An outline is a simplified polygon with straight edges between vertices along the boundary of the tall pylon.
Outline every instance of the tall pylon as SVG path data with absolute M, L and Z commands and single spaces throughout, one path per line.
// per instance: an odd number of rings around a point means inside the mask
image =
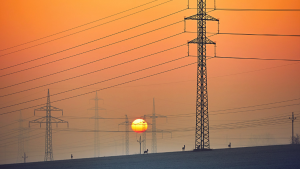
M 22 113 L 20 110 L 19 118 L 18 123 L 19 121 L 19 129 L 18 144 L 18 148 L 17 163 L 23 162 L 22 161 L 22 156 L 24 152 L 25 154 L 24 147 L 24 133 L 23 122 L 24 120 L 22 118 Z
M 206 53 L 206 44 L 217 44 L 206 37 L 206 20 L 216 21 L 220 21 L 219 20 L 207 14 L 206 9 L 206 0 L 197 0 L 197 14 L 189 17 L 185 18 L 185 20 L 197 20 L 197 38 L 192 40 L 187 43 L 197 43 L 197 83 L 196 106 L 196 118 L 195 141 L 195 150 L 202 149 L 210 149 L 209 130 L 209 125 L 208 104 L 207 81 Z
M 160 115 L 155 113 L 155 100 L 153 97 L 153 107 L 152 114 L 150 115 L 145 115 L 145 117 L 148 117 L 152 119 L 152 144 L 151 149 L 152 151 L 150 152 L 155 153 L 157 153 L 157 141 L 156 132 L 157 134 L 156 125 L 156 118 L 160 118 L 162 117 L 166 118 L 167 116 Z
M 129 131 L 130 123 L 128 119 L 127 115 L 125 115 L 125 122 L 120 123 L 119 125 L 125 125 L 125 154 L 128 155 L 129 155 Z
M 294 144 L 294 120 L 296 120 L 296 117 L 294 117 L 294 112 L 292 112 L 292 117 L 290 117 L 288 118 L 292 120 L 292 144 Z
M 46 124 L 45 141 L 45 154 L 44 161 L 51 161 L 55 160 L 53 158 L 52 137 L 52 123 L 56 123 L 57 127 L 59 123 L 67 123 L 68 127 L 70 127 L 69 126 L 68 122 L 58 118 L 52 116 L 51 113 L 53 111 L 61 111 L 63 116 L 63 110 L 55 107 L 51 106 L 50 98 L 49 89 L 48 90 L 47 101 L 46 106 L 39 108 L 34 110 L 34 116 L 36 111 L 46 111 L 46 116 L 42 117 L 32 121 L 29 121 L 29 126 L 30 128 L 30 123 L 39 123 L 41 128 L 41 124 L 44 123 Z
M 144 140 L 142 143 L 142 151 L 146 151 L 147 147 L 146 146 L 146 134 L 147 130 L 143 132 L 142 135 L 142 140 Z M 146 115 L 144 115 L 143 119 L 146 121 Z M 148 125 L 149 125 L 149 124 L 148 123 Z
M 98 98 L 97 92 L 96 90 L 96 95 L 94 99 L 91 99 L 95 101 L 95 107 L 93 109 L 95 110 L 95 114 L 94 119 L 95 119 L 94 128 L 95 132 L 94 133 L 94 157 L 100 157 L 100 144 L 99 131 L 98 133 L 99 129 L 99 118 L 100 120 L 99 114 L 99 110 L 105 110 L 105 109 L 98 106 L 98 101 L 100 100 L 104 100 L 100 98 Z
M 24 156 L 21 157 L 24 159 L 24 163 L 26 163 L 26 159 L 29 157 L 25 155 L 27 154 L 24 152 Z

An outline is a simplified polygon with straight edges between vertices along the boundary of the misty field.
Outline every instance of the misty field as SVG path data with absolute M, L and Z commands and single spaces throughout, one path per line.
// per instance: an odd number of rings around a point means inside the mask
M 234 168 L 238 169 L 245 168 L 262 168 L 266 169 L 283 168 L 300 168 L 300 145 L 279 145 L 277 146 L 266 146 L 242 148 L 220 149 L 209 151 L 195 152 L 191 151 L 177 152 L 163 153 L 149 154 L 109 157 L 91 158 L 81 159 L 65 160 L 46 162 L 40 162 L 21 164 L 0 165 L 1 169 L 52 169 L 96 169 L 100 168 L 111 169 L 115 168 L 132 169 L 164 168 L 213 168 L 217 169 L 222 168 Z

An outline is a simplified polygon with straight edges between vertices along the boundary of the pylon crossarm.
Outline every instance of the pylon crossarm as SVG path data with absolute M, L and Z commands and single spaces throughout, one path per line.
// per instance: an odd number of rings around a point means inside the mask
M 30 123 L 39 123 L 41 128 L 41 123 L 46 123 L 45 119 L 46 121 L 46 117 L 42 117 L 31 121 L 29 121 L 29 126 L 30 128 Z
M 186 20 L 203 20 L 203 19 L 202 15 L 194 14 L 196 15 L 194 15 L 184 18 Z M 219 19 L 213 17 L 207 14 L 206 14 L 204 18 L 204 20 L 215 21 L 219 21 Z
M 37 111 L 46 111 L 47 109 L 47 107 L 45 106 L 37 109 L 34 109 L 34 116 L 36 112 Z
M 63 109 L 60 109 L 53 106 L 50 107 L 51 111 L 63 111 Z
M 204 41 L 200 38 L 196 38 L 188 42 L 189 43 L 204 44 L 217 44 L 208 38 L 206 37 L 205 36 L 205 41 Z
M 54 117 L 51 117 L 51 123 L 69 123 L 67 121 Z

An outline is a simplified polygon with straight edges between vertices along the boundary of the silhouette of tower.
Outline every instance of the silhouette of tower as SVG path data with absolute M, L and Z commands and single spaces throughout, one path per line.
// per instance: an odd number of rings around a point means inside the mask
M 153 97 L 153 110 L 151 115 L 146 115 L 143 117 L 148 117 L 152 119 L 152 143 L 151 150 L 152 148 L 152 153 L 157 153 L 157 141 L 156 132 L 157 134 L 156 125 L 156 118 L 166 117 L 165 118 L 167 117 L 165 116 L 156 114 L 155 111 L 155 100 Z
M 45 141 L 45 154 L 44 161 L 53 161 L 53 157 L 52 138 L 52 123 L 56 123 L 57 126 L 59 122 L 60 123 L 67 123 L 68 127 L 70 127 L 69 126 L 68 122 L 58 118 L 52 116 L 51 113 L 53 111 L 61 111 L 63 116 L 63 110 L 55 107 L 51 106 L 50 98 L 49 89 L 48 90 L 47 101 L 46 106 L 39 108 L 34 110 L 34 116 L 36 111 L 46 111 L 46 116 L 42 117 L 32 121 L 29 121 L 29 126 L 30 128 L 30 123 L 40 123 L 40 128 L 41 126 L 41 124 L 44 123 L 46 124 Z
M 197 14 L 189 17 L 185 18 L 185 20 L 197 20 L 197 38 L 187 43 L 197 43 L 197 83 L 196 106 L 196 118 L 195 141 L 195 149 L 210 149 L 209 132 L 209 127 L 208 104 L 207 81 L 206 55 L 206 44 L 217 44 L 206 37 L 206 20 L 215 21 L 219 21 L 219 20 L 211 16 L 206 13 L 206 0 L 197 0 Z
M 129 155 L 129 131 L 130 123 L 128 119 L 127 115 L 125 115 L 125 122 L 120 123 L 119 125 L 125 125 L 125 154 L 128 155 Z
M 137 141 L 140 145 L 140 155 L 141 153 L 141 143 L 145 141 L 146 140 L 142 140 L 141 137 L 141 135 L 138 141 L 137 139 Z
M 94 99 L 91 99 L 95 101 L 95 107 L 93 109 L 95 110 L 95 114 L 94 119 L 95 119 L 94 130 L 95 130 L 94 135 L 94 157 L 100 157 L 100 144 L 99 131 L 98 133 L 99 129 L 99 121 L 100 117 L 99 116 L 99 112 L 97 111 L 101 110 L 105 110 L 105 109 L 98 106 L 98 101 L 100 100 L 104 100 L 100 98 L 98 98 L 97 94 L 97 90 L 96 92 L 96 95 Z
M 23 122 L 24 120 L 22 118 L 22 114 L 20 110 L 19 118 L 18 123 L 19 121 L 19 129 L 18 144 L 18 150 L 17 163 L 23 162 L 22 161 L 22 156 L 24 152 L 24 133 Z
M 294 117 L 294 112 L 292 112 L 292 117 L 290 117 L 288 118 L 292 120 L 292 144 L 294 144 L 294 120 L 296 120 L 296 117 Z
M 29 157 L 25 155 L 27 154 L 24 152 L 24 156 L 21 157 L 24 159 L 24 163 L 26 163 L 26 159 Z
M 144 131 L 142 134 L 142 141 L 143 139 L 142 146 L 142 151 L 146 151 L 147 147 L 146 149 L 146 132 L 148 131 Z M 146 121 L 146 115 L 144 115 L 143 119 Z M 148 123 L 148 125 L 149 125 L 149 124 Z

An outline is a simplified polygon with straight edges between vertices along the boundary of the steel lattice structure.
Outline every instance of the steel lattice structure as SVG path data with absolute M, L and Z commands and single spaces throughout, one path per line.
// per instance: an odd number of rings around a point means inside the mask
M 156 128 L 156 118 L 166 118 L 167 116 L 160 115 L 155 113 L 155 100 L 153 97 L 153 107 L 152 114 L 150 115 L 144 115 L 144 119 L 145 118 L 147 117 L 152 118 L 152 144 L 151 149 L 153 150 L 150 152 L 154 153 L 157 153 L 157 140 L 156 133 L 158 132 Z M 148 125 L 150 125 L 149 123 Z
M 18 150 L 17 163 L 22 162 L 22 159 L 21 159 L 24 152 L 24 133 L 23 122 L 24 120 L 22 118 L 22 114 L 20 110 L 19 121 L 18 120 L 19 124 L 19 129 L 18 144 Z
M 147 150 L 146 143 L 146 134 L 147 130 L 143 132 L 142 135 L 142 140 L 144 140 L 144 142 L 142 144 L 142 151 L 146 151 Z M 144 115 L 143 119 L 146 121 L 146 115 Z M 148 125 L 149 125 L 149 124 L 148 123 Z
M 125 122 L 118 124 L 121 125 L 125 125 L 125 154 L 128 155 L 129 155 L 129 129 L 131 124 L 130 123 L 128 119 L 127 115 L 125 115 Z
M 94 128 L 95 132 L 94 133 L 94 157 L 100 157 L 100 144 L 99 131 L 98 133 L 99 129 L 99 118 L 100 120 L 99 114 L 99 110 L 105 110 L 105 109 L 98 106 L 98 101 L 100 100 L 104 100 L 100 98 L 98 98 L 97 92 L 96 90 L 96 95 L 94 99 L 91 99 L 95 101 L 95 107 L 89 110 L 94 110 L 95 112 L 95 116 L 93 118 L 95 119 Z
M 156 130 L 156 118 L 159 117 L 155 115 L 155 101 L 153 97 L 153 107 L 152 116 L 149 117 L 152 118 L 152 148 L 151 146 L 152 150 L 152 153 L 157 153 L 157 145 Z
M 184 19 L 191 20 L 197 20 L 197 38 L 187 43 L 197 43 L 197 84 L 196 107 L 196 118 L 195 141 L 195 150 L 202 149 L 210 149 L 209 132 L 209 127 L 208 104 L 207 80 L 206 54 L 206 44 L 216 44 L 206 37 L 206 21 L 209 20 L 216 21 L 220 21 L 212 16 L 210 16 L 206 13 L 206 0 L 197 0 L 197 14 Z
M 47 101 L 46 106 L 39 108 L 34 110 L 34 116 L 36 111 L 46 111 L 46 116 L 42 117 L 32 121 L 29 121 L 29 126 L 30 128 L 30 123 L 39 123 L 41 127 L 41 123 L 45 123 L 46 124 L 45 143 L 45 154 L 44 161 L 53 161 L 53 157 L 52 138 L 52 123 L 56 123 L 58 126 L 58 123 L 67 123 L 68 125 L 68 122 L 51 116 L 51 112 L 54 111 L 61 111 L 63 116 L 63 110 L 55 107 L 51 106 L 50 98 L 49 89 L 48 90 Z

